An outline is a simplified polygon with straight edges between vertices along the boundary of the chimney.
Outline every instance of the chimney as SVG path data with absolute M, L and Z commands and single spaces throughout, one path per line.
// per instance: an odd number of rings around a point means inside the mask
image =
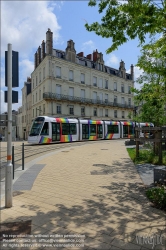
M 98 52 L 96 48 L 96 51 L 93 52 L 93 61 L 96 62 L 98 58 Z
M 73 40 L 69 40 L 68 42 L 67 40 L 66 56 L 66 60 L 73 62 L 76 62 L 76 57 L 75 42 L 74 44 Z
M 82 52 L 81 52 L 77 54 L 77 56 L 82 57 L 84 57 L 84 53 Z
M 38 68 L 37 67 L 37 51 L 34 56 L 34 69 Z
M 121 60 L 119 70 L 122 78 L 126 79 L 126 72 L 125 65 L 124 61 Z
M 38 52 L 36 52 L 37 54 L 37 67 L 39 64 L 39 56 Z
M 31 82 L 31 77 L 27 77 L 27 82 Z
M 45 43 L 43 39 L 41 47 L 42 48 L 41 51 L 41 55 L 42 61 L 44 59 L 45 55 Z
M 41 47 L 39 45 L 38 50 L 38 56 L 39 60 L 38 58 L 39 61 L 39 65 L 41 62 Z
M 53 45 L 53 31 L 52 33 L 50 29 L 48 29 L 48 31 L 46 33 L 46 54 L 48 55 L 52 55 Z
M 90 54 L 86 56 L 87 59 L 92 60 L 92 55 Z
M 134 82 L 134 68 L 133 64 L 131 64 L 130 70 L 131 76 L 131 78 Z

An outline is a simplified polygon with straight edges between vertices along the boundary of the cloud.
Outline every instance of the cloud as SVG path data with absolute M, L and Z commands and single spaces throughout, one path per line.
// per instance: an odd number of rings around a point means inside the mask
M 7 111 L 7 107 L 8 109 L 7 105 L 8 104 L 4 102 L 4 91 L 2 90 L 0 90 L 0 96 L 1 100 L 0 107 L 0 113 L 8 112 Z M 22 104 L 22 96 L 19 96 L 19 99 L 17 104 L 12 104 L 12 110 L 18 110 L 18 109 Z
M 1 56 L 4 57 L 4 51 L 7 50 L 7 44 L 10 43 L 12 44 L 12 49 L 18 51 L 19 51 L 19 56 L 25 58 L 29 56 L 30 53 L 35 47 L 36 51 L 40 43 L 46 38 L 42 36 L 44 35 L 49 27 L 53 33 L 53 40 L 57 43 L 63 39 L 60 36 L 59 32 L 61 28 L 58 23 L 56 15 L 52 12 L 56 5 L 48 1 L 2 1 L 1 6 L 1 35 L 2 33 L 1 42 L 1 49 L 2 53 Z
M 90 54 L 91 52 L 92 54 L 92 52 L 95 48 L 95 43 L 91 40 L 88 41 L 83 43 L 82 45 L 82 49 L 83 51 L 87 51 L 88 50 Z
M 142 85 L 137 83 L 136 84 L 136 80 L 143 72 L 144 71 L 137 66 L 134 66 L 134 86 L 135 88 L 140 90 L 142 87 Z M 128 73 L 129 73 L 130 75 L 130 69 L 125 72 Z
M 136 66 L 134 68 L 134 75 L 135 81 L 143 72 L 143 70 Z
M 21 79 L 24 81 L 26 81 L 26 77 L 31 77 L 31 74 L 34 70 L 34 62 L 31 61 L 27 59 L 22 59 L 24 60 L 20 61 L 19 66 L 21 69 Z
M 118 65 L 119 64 L 119 60 L 117 56 L 115 54 L 111 54 L 108 59 L 107 59 L 105 63 L 107 66 Z

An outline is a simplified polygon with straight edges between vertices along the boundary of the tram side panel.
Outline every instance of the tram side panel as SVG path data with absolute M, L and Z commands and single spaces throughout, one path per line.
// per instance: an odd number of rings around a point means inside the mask
M 121 138 L 131 138 L 131 136 L 134 136 L 134 122 L 120 122 L 121 130 Z
M 120 122 L 110 121 L 106 121 L 104 122 L 105 130 L 105 135 L 104 139 L 116 139 L 120 138 Z
M 55 121 L 60 123 L 60 142 L 67 142 L 78 141 L 79 135 L 78 136 L 79 131 L 78 124 L 78 120 L 76 119 L 59 118 L 58 118 L 54 118 L 57 120 Z
M 104 139 L 104 125 L 103 121 L 87 120 L 80 120 L 80 130 L 79 128 L 80 134 L 80 140 L 95 140 Z

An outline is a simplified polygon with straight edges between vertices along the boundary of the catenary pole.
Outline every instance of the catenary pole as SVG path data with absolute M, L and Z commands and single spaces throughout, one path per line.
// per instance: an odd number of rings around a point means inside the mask
M 8 109 L 8 118 L 7 137 L 7 164 L 6 169 L 5 188 L 5 207 L 8 208 L 12 207 L 12 201 L 13 185 L 12 180 L 13 176 L 12 156 L 12 44 L 8 44 L 7 64 L 8 70 L 7 79 L 8 95 L 7 93 Z

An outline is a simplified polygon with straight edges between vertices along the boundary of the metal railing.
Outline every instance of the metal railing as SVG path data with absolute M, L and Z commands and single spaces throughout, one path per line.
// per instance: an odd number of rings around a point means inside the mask
M 107 106 L 117 107 L 124 108 L 133 109 L 134 107 L 133 105 L 117 103 L 118 102 L 113 102 L 105 101 L 97 99 L 98 100 L 85 98 L 79 97 L 66 95 L 53 93 L 49 92 L 45 92 L 44 94 L 43 92 L 43 99 L 51 99 L 56 100 L 69 101 L 74 103 L 89 104 L 94 104 L 98 105 Z

